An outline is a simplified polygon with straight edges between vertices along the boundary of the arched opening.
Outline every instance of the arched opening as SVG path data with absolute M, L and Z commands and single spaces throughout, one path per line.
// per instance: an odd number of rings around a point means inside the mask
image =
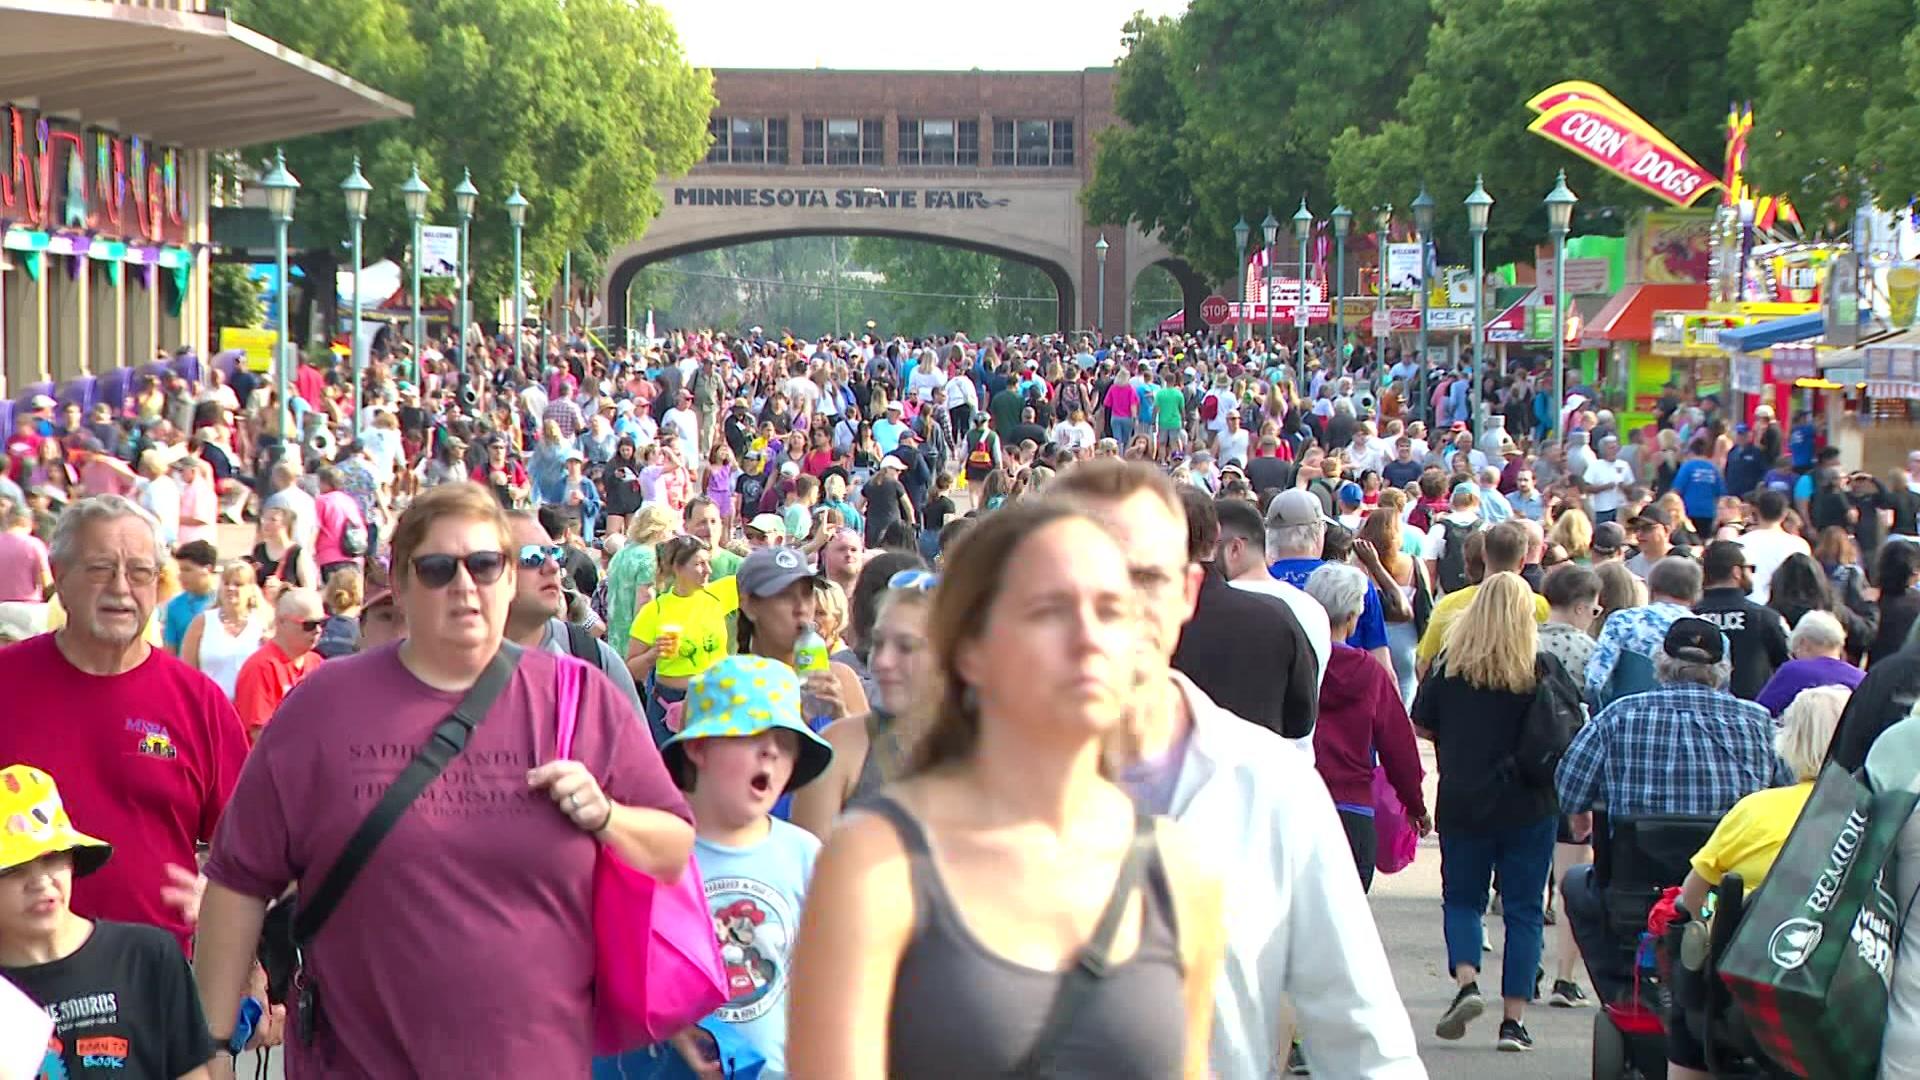
M 863 331 L 869 319 L 883 332 L 947 332 L 965 330 L 971 335 L 1069 328 L 1075 299 L 1071 274 L 1058 264 L 1000 247 L 901 230 L 828 228 L 791 228 L 710 237 L 634 255 L 612 268 L 608 304 L 616 332 L 645 323 L 648 300 L 657 300 L 680 284 L 678 295 L 698 294 L 705 298 L 670 319 L 655 306 L 656 325 L 760 325 L 770 330 L 789 329 L 800 337 Z
M 1183 329 L 1187 332 L 1203 332 L 1208 329 L 1200 314 L 1200 308 L 1212 291 L 1211 285 L 1184 260 L 1176 257 L 1169 257 L 1157 261 L 1145 268 L 1135 284 L 1138 291 L 1140 279 L 1151 280 L 1147 274 L 1158 270 L 1171 279 L 1180 300 L 1179 307 L 1184 313 Z M 1175 309 L 1169 306 L 1167 314 Z
M 1166 266 L 1157 263 L 1143 268 L 1133 282 L 1127 330 L 1136 335 L 1144 335 L 1156 331 L 1163 321 L 1184 311 L 1185 299 L 1180 283 Z

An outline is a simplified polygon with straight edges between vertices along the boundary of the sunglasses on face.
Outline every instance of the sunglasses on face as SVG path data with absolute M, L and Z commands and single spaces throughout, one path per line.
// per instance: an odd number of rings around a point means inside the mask
M 918 569 L 909 569 L 897 572 L 888 581 L 888 588 L 919 591 L 931 591 L 939 583 L 939 576 L 936 572 Z
M 484 550 L 469 553 L 464 556 L 441 554 L 416 555 L 410 561 L 414 575 L 422 584 L 431 589 L 444 588 L 452 582 L 460 566 L 464 565 L 476 585 L 492 584 L 500 578 L 506 566 L 505 552 Z
M 538 570 L 549 561 L 558 566 L 564 561 L 564 548 L 556 544 L 543 545 L 529 544 L 521 547 L 518 553 L 518 560 L 521 567 L 528 570 Z
M 326 619 L 317 619 L 293 620 L 293 625 L 297 625 L 304 631 L 308 633 L 316 633 L 323 629 Z

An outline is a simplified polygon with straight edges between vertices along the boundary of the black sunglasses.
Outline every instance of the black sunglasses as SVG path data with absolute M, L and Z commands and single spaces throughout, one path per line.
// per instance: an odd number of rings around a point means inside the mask
M 309 619 L 307 620 L 300 620 L 297 625 L 301 627 L 303 631 L 310 633 L 319 631 L 325 627 L 326 619 Z
M 507 558 L 504 552 L 492 550 L 470 552 L 464 556 L 441 554 L 416 555 L 410 560 L 415 577 L 428 588 L 437 589 L 445 587 L 452 582 L 460 566 L 464 565 L 475 584 L 482 585 L 493 583 L 501 577 L 507 564 Z

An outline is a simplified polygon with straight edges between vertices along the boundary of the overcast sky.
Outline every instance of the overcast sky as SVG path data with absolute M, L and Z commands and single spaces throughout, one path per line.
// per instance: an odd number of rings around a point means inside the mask
M 1155 15 L 1184 11 L 1188 0 L 974 0 L 966 4 L 913 5 L 883 0 L 657 0 L 673 17 L 690 61 L 698 66 L 766 68 L 1072 70 L 1111 65 L 1120 55 L 1120 28 L 1136 9 Z

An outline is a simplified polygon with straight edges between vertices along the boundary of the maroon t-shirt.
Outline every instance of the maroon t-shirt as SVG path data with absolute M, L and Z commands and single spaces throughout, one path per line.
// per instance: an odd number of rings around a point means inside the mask
M 596 844 L 525 780 L 528 769 L 553 757 L 557 736 L 554 655 L 528 649 L 510 683 L 461 754 L 406 812 L 345 895 L 306 955 L 324 1001 L 324 1027 L 313 1047 L 288 1043 L 288 1076 L 586 1076 L 591 1064 L 591 983 L 594 959 L 591 886 Z M 251 897 L 276 898 L 290 882 L 313 891 L 377 799 L 463 694 L 432 689 L 414 678 L 393 645 L 324 664 L 294 688 L 266 727 L 242 774 L 204 870 L 209 879 Z M 573 748 L 612 799 L 626 805 L 663 809 L 690 820 L 687 804 L 668 776 L 643 719 L 596 669 L 585 675 Z
M 196 841 L 210 839 L 246 756 L 246 740 L 232 704 L 207 676 L 157 648 L 133 670 L 112 677 L 86 674 L 68 662 L 49 633 L 0 651 L 0 684 L 7 698 L 0 710 L 0 762 L 31 764 L 53 777 L 75 828 L 113 844 L 113 854 L 101 870 L 73 881 L 72 909 L 85 917 L 154 925 L 167 930 L 185 945 L 191 931 L 177 911 L 162 901 L 167 863 L 193 867 Z

